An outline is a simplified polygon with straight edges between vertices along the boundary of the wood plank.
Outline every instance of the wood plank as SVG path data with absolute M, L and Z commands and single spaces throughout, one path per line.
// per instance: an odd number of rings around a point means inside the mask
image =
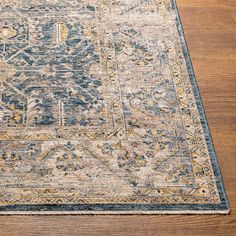
M 192 60 L 196 63 L 195 58 L 200 59 L 220 59 L 223 61 L 230 63 L 232 62 L 231 59 L 236 59 L 236 35 L 231 32 L 232 33 L 220 32 L 216 33 L 214 32 L 198 30 L 185 30 L 185 34 L 187 39 L 188 39 L 188 45 L 190 52 Z M 235 67 L 231 67 L 232 70 L 235 70 Z M 227 66 L 230 67 L 230 65 Z
M 206 8 L 204 7 L 213 8 L 217 7 L 220 8 L 227 8 L 227 9 L 231 8 L 236 7 L 236 1 L 234 0 L 200 0 L 188 0 L 190 1 L 182 0 L 177 0 L 178 6 L 181 7 L 186 7 L 190 8 L 199 7 Z
M 5 227 L 3 233 L 6 233 L 7 236 L 10 230 L 11 236 L 20 235 L 19 232 L 24 232 L 24 235 L 82 235 L 86 235 L 90 236 L 95 235 L 124 235 L 122 236 L 131 235 L 148 235 L 152 236 L 159 235 L 205 235 L 229 235 L 236 229 L 235 225 L 236 217 L 220 216 L 173 216 L 128 216 L 109 216 L 91 217 L 71 216 L 57 217 L 16 217 L 12 218 Z M 14 224 L 14 231 L 11 229 Z
M 189 8 L 181 7 L 180 11 L 182 15 L 182 21 L 184 24 L 184 29 L 187 30 L 201 30 L 216 31 L 219 33 L 227 31 L 234 31 L 236 28 L 236 22 L 234 17 L 235 15 L 235 10 L 231 9 L 223 10 L 220 8 L 208 8 L 207 12 L 205 8 L 191 8 L 191 11 Z M 188 20 L 186 19 L 191 19 L 192 20 Z

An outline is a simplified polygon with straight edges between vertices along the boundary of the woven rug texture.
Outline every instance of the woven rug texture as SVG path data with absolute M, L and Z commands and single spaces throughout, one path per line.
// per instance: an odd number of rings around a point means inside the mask
M 221 175 L 188 51 L 175 0 L 14 0 L 8 1 L 0 0 L 0 197 L 0 214 L 208 214 L 229 213 L 229 206 L 225 192 Z

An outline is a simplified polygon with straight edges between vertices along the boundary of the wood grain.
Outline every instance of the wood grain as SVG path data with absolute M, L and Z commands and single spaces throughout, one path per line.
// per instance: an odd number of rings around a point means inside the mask
M 215 146 L 217 151 L 218 156 L 232 210 L 231 215 L 227 216 L 112 216 L 0 216 L 0 236 L 17 236 L 21 235 L 28 236 L 40 235 L 59 236 L 86 235 L 90 236 L 105 235 L 122 235 L 126 236 L 137 235 L 153 236 L 158 235 L 236 235 L 236 176 L 235 172 L 236 168 L 236 42 L 236 0 L 178 0 L 179 8 L 195 71 L 204 103 Z

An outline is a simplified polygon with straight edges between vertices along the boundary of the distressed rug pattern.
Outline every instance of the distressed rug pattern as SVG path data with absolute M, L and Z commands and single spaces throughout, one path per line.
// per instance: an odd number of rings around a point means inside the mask
M 187 48 L 175 1 L 171 0 L 16 0 L 9 1 L 0 0 L 0 195 L 0 214 L 128 214 L 229 213 L 229 207 L 220 172 Z

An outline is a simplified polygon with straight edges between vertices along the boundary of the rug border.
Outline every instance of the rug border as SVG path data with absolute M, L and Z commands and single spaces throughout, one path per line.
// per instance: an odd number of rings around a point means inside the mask
M 144 214 L 148 215 L 153 214 L 157 215 L 170 214 L 222 214 L 230 214 L 230 206 L 226 194 L 223 179 L 213 143 L 204 108 L 196 78 L 194 71 L 182 24 L 176 0 L 171 0 L 173 9 L 176 13 L 176 23 L 182 46 L 188 71 L 199 113 L 204 131 L 205 138 L 207 143 L 213 169 L 216 178 L 216 182 L 219 193 L 220 194 L 221 204 L 158 204 L 147 204 L 149 205 L 141 204 L 124 204 L 120 205 L 114 204 L 100 204 L 90 205 L 92 204 L 84 205 L 74 205 L 68 204 L 62 205 L 9 205 L 0 207 L 0 215 L 99 215 L 116 215 L 114 214 L 123 215 Z
M 177 17 L 176 22 L 181 41 L 184 54 L 191 83 L 192 83 L 193 90 L 196 101 L 197 106 L 199 113 L 204 132 L 205 139 L 207 144 L 211 160 L 211 162 L 216 179 L 217 186 L 220 196 L 221 200 L 221 204 L 229 214 L 230 212 L 230 206 L 227 195 L 225 189 L 223 177 L 220 167 L 218 159 L 216 154 L 216 150 L 214 145 L 213 140 L 206 115 L 206 114 L 203 101 L 201 96 L 200 91 L 194 70 L 189 50 L 180 15 L 178 7 L 176 0 L 170 0 L 172 1 L 172 5 L 174 9 L 176 12 Z

